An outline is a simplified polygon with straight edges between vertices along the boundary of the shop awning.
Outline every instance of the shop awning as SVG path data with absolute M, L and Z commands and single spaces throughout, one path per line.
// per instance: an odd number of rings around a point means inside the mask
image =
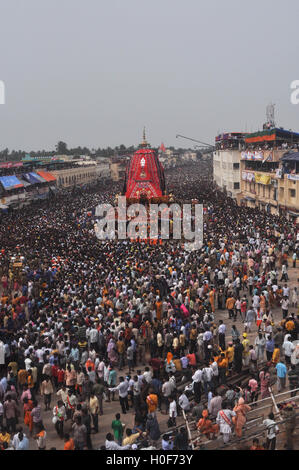
M 299 152 L 294 152 L 292 153 L 288 153 L 284 154 L 284 155 L 281 159 L 281 161 L 286 162 L 293 162 L 291 161 L 299 162 Z
M 2 185 L 5 190 L 11 190 L 17 188 L 23 187 L 23 185 L 20 181 L 15 175 L 10 175 L 12 176 L 6 176 L 0 177 L 0 181 Z
M 32 172 L 28 172 L 30 173 L 23 174 L 23 177 L 32 184 L 35 184 L 43 182 L 43 183 L 47 181 L 46 180 L 36 173 Z
M 56 178 L 51 173 L 43 171 L 37 171 L 37 174 L 46 180 L 47 182 L 56 181 Z
M 21 162 L 2 162 L 4 163 L 0 163 L 0 168 L 14 168 L 23 166 L 23 163 Z
M 23 178 L 19 177 L 20 182 L 22 183 L 25 188 L 32 185 L 31 184 L 31 183 L 27 181 Z

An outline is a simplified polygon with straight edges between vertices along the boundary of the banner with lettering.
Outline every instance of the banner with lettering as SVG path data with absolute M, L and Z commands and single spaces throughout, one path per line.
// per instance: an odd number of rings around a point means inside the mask
M 241 159 L 244 160 L 259 160 L 259 161 L 264 159 L 264 155 L 263 151 L 244 151 L 242 152 L 241 153 Z
M 255 180 L 256 182 L 261 184 L 268 185 L 271 183 L 271 179 L 270 175 L 265 174 L 261 173 L 255 173 Z
M 296 181 L 299 181 L 299 174 L 288 174 L 287 177 L 288 179 Z

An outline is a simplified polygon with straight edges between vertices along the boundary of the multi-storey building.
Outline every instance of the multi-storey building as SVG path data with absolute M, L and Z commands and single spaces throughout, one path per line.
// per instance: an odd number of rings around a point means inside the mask
M 250 134 L 245 136 L 245 148 L 240 153 L 240 173 L 241 191 L 237 199 L 239 204 L 245 205 L 249 207 L 257 207 L 270 213 L 278 215 L 283 212 L 289 217 L 298 223 L 299 215 L 299 169 L 297 145 L 299 145 L 299 134 L 281 129 L 275 128 L 270 128 L 258 133 Z
M 284 212 L 297 223 L 299 223 L 299 151 L 292 151 L 294 152 L 289 152 L 284 155 L 281 160 L 281 171 L 277 174 L 278 192 L 278 200 L 280 212 Z
M 65 187 L 65 188 L 73 186 L 89 184 L 97 180 L 98 176 L 97 171 L 97 166 L 96 162 L 78 162 L 73 162 L 68 165 L 56 165 L 55 169 L 51 170 L 51 172 L 56 178 L 58 187 Z
M 127 158 L 123 157 L 111 157 L 110 162 L 110 171 L 111 179 L 116 182 L 123 180 L 124 182 L 126 170 Z
M 108 158 L 97 159 L 97 174 L 98 178 L 110 178 L 111 174 L 110 169 L 110 163 Z
M 240 151 L 243 145 L 244 134 L 240 133 L 227 133 L 219 135 L 215 138 L 215 150 L 213 154 L 213 179 L 219 188 L 227 192 L 228 196 L 236 199 L 241 190 L 240 185 Z

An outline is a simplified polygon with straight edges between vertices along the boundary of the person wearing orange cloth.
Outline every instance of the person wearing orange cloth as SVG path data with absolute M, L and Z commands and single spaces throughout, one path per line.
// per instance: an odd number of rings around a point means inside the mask
M 31 412 L 33 408 L 33 404 L 32 400 L 28 399 L 28 397 L 25 397 L 23 400 L 24 406 L 23 404 L 24 418 L 24 423 L 27 427 L 28 426 L 30 434 L 32 434 L 33 428 L 33 419 L 31 415 Z
M 197 363 L 196 358 L 196 357 L 195 353 L 190 354 L 192 353 L 186 355 L 186 356 L 188 360 L 190 365 L 195 367 Z
M 196 426 L 199 432 L 204 435 L 209 439 L 211 439 L 211 434 L 213 439 L 215 438 L 219 431 L 219 425 L 217 424 L 213 424 L 211 420 L 209 419 L 208 418 L 208 414 L 209 416 L 208 410 L 204 409 L 202 412 L 202 417 L 198 422 Z
M 33 378 L 32 369 L 29 369 L 28 372 L 27 381 L 27 385 L 30 391 L 32 398 L 33 400 L 35 396 L 34 391 L 34 382 Z
M 225 356 L 225 353 L 221 353 L 220 357 L 217 362 L 218 363 L 219 377 L 220 384 L 225 384 L 226 382 L 226 376 L 228 368 L 228 360 Z
M 231 295 L 227 298 L 226 303 L 226 309 L 228 310 L 229 318 L 229 319 L 233 318 L 234 314 L 234 310 L 235 300 L 233 296 Z
M 70 436 L 70 435 L 66 433 L 64 436 L 64 449 L 62 450 L 75 450 L 75 446 L 74 441 Z
M 173 374 L 176 370 L 176 369 L 172 359 L 173 359 L 174 355 L 170 352 L 167 353 L 165 368 L 166 371 L 169 375 L 172 371 Z
M 228 346 L 225 352 L 225 355 L 228 361 L 228 372 L 230 372 L 232 370 L 234 358 L 234 347 L 232 342 L 230 342 L 229 341 Z
M 158 396 L 155 394 L 153 389 L 151 388 L 150 387 L 149 393 L 146 399 L 146 401 L 148 408 L 148 414 L 153 414 L 154 416 L 158 406 Z
M 280 356 L 280 350 L 278 344 L 275 344 L 275 347 L 273 351 L 272 358 L 271 360 L 274 365 L 275 365 L 279 362 Z
M 168 365 L 169 364 L 170 364 L 171 359 L 172 361 L 173 355 L 170 351 L 169 353 L 168 351 L 166 359 Z
M 91 367 L 92 372 L 93 371 L 95 370 L 95 366 L 94 362 L 90 359 L 92 358 L 88 358 L 88 359 L 85 364 L 86 369 L 88 372 L 88 368 Z
M 252 443 L 252 447 L 251 445 L 250 450 L 265 450 L 264 446 L 260 445 L 259 440 L 260 439 L 254 438 Z
M 242 429 L 246 422 L 246 415 L 251 409 L 251 407 L 245 403 L 244 399 L 242 397 L 238 399 L 238 404 L 234 407 L 233 411 L 237 414 L 236 415 L 233 419 L 233 420 L 235 427 L 235 432 L 238 438 L 242 437 Z
M 209 293 L 209 300 L 211 307 L 213 313 L 215 313 L 215 290 L 213 289 L 211 289 Z
M 264 294 L 261 294 L 260 299 L 260 312 L 262 316 L 266 311 L 266 298 Z

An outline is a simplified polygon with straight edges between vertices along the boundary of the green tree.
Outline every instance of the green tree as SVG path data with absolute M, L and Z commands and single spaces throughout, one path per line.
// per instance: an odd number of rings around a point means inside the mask
M 68 154 L 68 150 L 67 145 L 65 142 L 61 141 L 59 141 L 56 146 L 56 150 L 57 154 L 61 155 Z

